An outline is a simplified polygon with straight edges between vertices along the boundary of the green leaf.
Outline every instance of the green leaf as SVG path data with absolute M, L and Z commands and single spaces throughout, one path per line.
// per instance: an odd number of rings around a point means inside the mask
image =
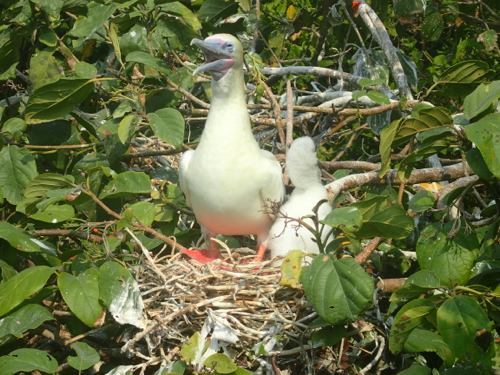
M 28 216 L 33 219 L 36 220 L 54 224 L 63 222 L 71 219 L 75 217 L 75 211 L 73 207 L 65 204 L 66 205 L 51 205 L 42 210 L 29 215 Z
M 98 71 L 96 67 L 95 66 L 85 62 L 79 62 L 75 64 L 75 73 L 76 73 L 78 77 L 82 78 L 91 79 L 95 77 L 97 75 Z
M 390 104 L 390 99 L 384 94 L 380 92 L 373 90 L 369 90 L 367 93 L 368 98 L 377 103 L 382 104 Z
M 357 100 L 367 94 L 366 90 L 356 90 L 352 92 L 352 98 L 353 100 Z
M 428 225 L 422 232 L 417 243 L 416 249 L 418 262 L 422 270 L 430 270 L 435 272 L 440 278 L 440 283 L 449 287 L 456 283 L 463 284 L 467 282 L 472 268 L 477 258 L 479 243 L 476 235 L 468 228 L 463 227 L 457 230 L 454 226 L 456 224 L 454 220 L 443 225 L 439 222 Z M 454 233 L 452 237 L 448 238 L 449 233 Z
M 432 143 L 425 146 L 419 149 L 405 157 L 400 163 L 398 167 L 398 176 L 402 182 L 407 182 L 409 179 L 416 163 L 424 160 L 428 157 L 441 151 L 449 147 L 449 142 L 442 140 L 437 140 Z
M 452 66 L 446 70 L 438 79 L 438 83 L 455 84 L 465 84 L 476 83 L 486 74 L 488 70 L 488 66 L 485 62 L 481 61 L 474 61 L 465 61 Z
M 52 268 L 44 266 L 35 266 L 24 270 L 15 276 L 0 285 L 0 316 L 4 315 L 16 307 L 27 298 L 37 292 L 44 287 L 48 279 L 54 272 L 56 268 Z
M 441 336 L 434 332 L 417 327 L 417 328 L 413 330 L 407 338 L 404 347 L 404 351 L 417 353 L 420 352 L 436 352 L 445 362 L 446 366 L 452 366 L 456 358 L 452 355 L 448 345 L 443 340 Z
M 498 178 L 500 178 L 500 114 L 492 114 L 485 117 L 478 121 L 465 127 L 465 131 L 468 138 L 475 143 L 478 149 L 480 150 L 484 160 L 490 171 Z
M 87 7 L 88 5 L 88 13 L 87 17 L 79 16 L 75 23 L 74 22 L 73 28 L 67 35 L 83 38 L 90 38 L 94 32 L 102 28 L 104 23 L 107 22 L 116 9 L 117 5 L 113 3 L 106 5 L 98 3 L 99 2 L 89 1 Z
M 43 252 L 53 256 L 57 256 L 57 252 L 53 247 L 46 243 L 30 236 L 27 232 L 19 228 L 15 227 L 11 224 L 7 222 L 0 222 L 0 238 L 1 238 L 9 242 L 12 247 L 20 251 L 29 253 L 30 252 Z
M 224 19 L 230 15 L 237 13 L 238 7 L 238 2 L 231 0 L 227 1 L 223 0 L 205 0 L 200 8 L 199 15 L 200 19 L 205 20 L 203 21 L 214 23 L 220 19 Z
M 45 27 L 42 27 L 40 31 L 39 41 L 50 47 L 54 47 L 57 46 L 58 41 L 57 40 L 57 35 L 53 29 Z M 30 78 L 31 76 L 31 71 L 30 73 Z
M 420 364 L 416 362 L 415 362 L 408 368 L 398 373 L 398 375 L 430 375 L 432 370 L 428 367 Z
M 29 97 L 25 113 L 25 121 L 29 124 L 36 124 L 60 119 L 67 115 L 72 110 L 75 105 L 81 104 L 94 89 L 94 80 L 82 78 L 71 77 L 69 78 L 62 78 L 52 83 L 40 87 Z
M 90 268 L 76 277 L 66 272 L 61 273 L 58 278 L 58 284 L 63 298 L 72 312 L 84 323 L 90 327 L 94 327 L 94 323 L 102 314 L 102 308 L 99 302 L 99 283 L 98 285 L 99 271 L 93 268 Z
M 99 197 L 100 199 L 109 198 L 116 198 L 139 194 L 148 194 L 152 192 L 151 181 L 145 173 L 128 171 L 118 174 L 102 191 Z
M 421 295 L 432 291 L 440 286 L 440 281 L 438 277 L 435 272 L 431 271 L 417 271 L 417 272 L 409 276 L 402 287 L 401 287 L 392 294 L 389 301 L 396 303 L 406 302 L 407 301 L 418 297 Z
M 396 315 L 393 322 L 389 339 L 389 346 L 391 351 L 395 354 L 399 353 L 402 349 L 408 337 L 412 331 L 418 327 L 435 308 L 435 304 L 431 301 L 424 299 L 416 299 L 403 306 L 403 307 Z
M 482 349 L 476 345 L 474 341 L 478 331 L 483 329 L 489 332 L 491 331 L 491 325 L 484 309 L 480 306 L 476 300 L 469 296 L 462 295 L 458 295 L 445 301 L 437 311 L 437 322 L 438 330 L 444 340 L 448 345 L 454 356 L 460 359 L 470 359 L 471 363 L 485 355 Z
M 10 28 L 5 28 L 0 34 L 0 56 L 2 57 L 0 60 L 0 81 L 6 80 L 10 78 L 15 78 L 15 68 L 19 63 L 20 51 L 23 37 L 22 33 L 18 30 L 14 30 Z
M 405 238 L 410 234 L 414 227 L 414 221 L 403 208 L 399 207 L 395 202 L 389 201 L 388 197 L 382 196 L 377 196 L 370 199 L 354 203 L 349 207 L 355 207 L 359 209 L 363 215 L 363 224 L 360 230 L 356 234 L 356 238 L 370 238 L 378 236 L 386 238 L 401 239 Z
M 417 118 L 409 118 L 404 120 L 398 130 L 393 143 L 395 145 L 400 145 L 408 141 L 413 136 L 420 132 L 436 128 L 453 125 L 453 120 L 448 109 L 441 107 L 432 107 L 434 108 L 423 109 L 419 110 Z
M 359 230 L 363 223 L 363 216 L 359 209 L 355 207 L 350 206 L 348 207 L 343 207 L 335 209 L 331 212 L 322 220 L 320 222 L 335 228 L 339 228 L 344 231 L 349 233 L 353 233 Z
M 6 356 L 0 357 L 0 374 L 5 375 L 11 375 L 20 372 L 40 371 L 46 373 L 52 374 L 57 372 L 58 366 L 56 359 L 49 354 L 43 351 L 35 349 L 26 349 L 18 349 L 11 352 Z
M 167 74 L 171 74 L 171 70 L 165 62 L 159 58 L 155 57 L 150 54 L 140 51 L 136 51 L 129 53 L 126 57 L 127 62 L 133 62 L 140 63 L 161 73 Z
M 217 372 L 221 374 L 228 374 L 233 372 L 237 370 L 238 368 L 234 362 L 227 355 L 223 353 L 216 353 L 209 356 L 204 362 L 204 366 L 209 368 L 213 368 Z
M 164 142 L 172 145 L 177 148 L 183 145 L 185 124 L 182 114 L 177 110 L 173 108 L 163 108 L 147 115 L 150 122 L 150 125 L 158 138 Z
M 22 148 L 15 146 L 9 146 L 3 148 L 0 152 L 0 186 L 5 197 L 11 204 L 17 204 L 22 200 L 25 189 L 31 181 L 37 174 L 36 161 L 28 149 Z
M 185 6 L 179 2 L 170 2 L 172 3 L 162 4 L 159 7 L 164 11 L 168 13 L 173 15 L 178 16 L 185 22 L 190 25 L 193 30 L 197 31 L 201 29 L 202 27 L 199 21 L 195 15 Z
M 47 84 L 58 80 L 64 76 L 59 69 L 59 66 L 57 65 L 57 61 L 53 55 L 55 49 L 46 49 L 32 56 L 30 62 L 30 68 L 29 75 L 30 79 L 33 83 L 33 89 L 36 90 L 41 87 Z
M 381 156 L 382 164 L 381 170 L 379 172 L 379 176 L 383 177 L 390 168 L 390 158 L 392 147 L 393 142 L 396 136 L 398 130 L 405 120 L 405 118 L 401 118 L 394 121 L 388 126 L 383 129 L 380 134 L 380 144 L 379 148 Z
M 480 150 L 477 148 L 470 148 L 465 154 L 467 162 L 475 174 L 476 174 L 481 178 L 486 180 L 492 179 L 493 175 L 489 169 L 482 155 Z
M 110 312 L 118 323 L 123 324 L 131 324 L 143 329 L 146 325 L 142 316 L 144 306 L 139 288 L 137 283 L 128 270 L 116 262 L 108 261 L 101 266 L 99 280 L 100 298 L 108 308 Z
M 181 351 L 181 355 L 187 362 L 191 362 L 195 360 L 199 355 L 199 351 L 200 347 L 203 347 L 203 345 L 200 346 L 200 342 L 201 338 L 199 332 L 195 332 L 183 346 L 182 345 Z
M 100 361 L 100 357 L 97 351 L 84 342 L 75 342 L 69 346 L 77 353 L 77 357 L 72 356 L 68 356 L 67 359 L 69 365 L 79 371 L 85 370 L 89 368 Z
M 48 320 L 55 320 L 51 313 L 45 308 L 40 305 L 28 304 L 15 312 L 7 316 L 0 320 L 0 346 L 4 344 L 4 340 L 10 335 L 17 337 L 22 337 L 22 334 L 31 329 L 37 328 L 42 323 Z
M 134 113 L 130 115 L 126 116 L 120 121 L 118 128 L 118 136 L 121 143 L 126 144 L 129 140 L 130 138 L 133 134 L 136 128 L 135 119 L 136 121 L 137 117 Z
M 314 258 L 310 266 L 304 267 L 301 278 L 307 298 L 312 304 L 318 315 L 333 325 L 344 324 L 356 320 L 360 314 L 372 305 L 372 295 L 374 290 L 373 281 L 366 273 L 362 267 L 351 258 L 345 258 L 338 260 L 334 260 L 330 256 L 320 254 Z
M 482 83 L 470 94 L 465 98 L 464 103 L 464 107 L 463 112 L 466 118 L 470 120 L 478 115 L 482 112 L 486 110 L 491 104 L 496 102 L 500 97 L 500 81 L 495 81 L 488 83 Z
M 2 127 L 1 132 L 2 133 L 7 135 L 11 138 L 15 140 L 20 141 L 22 136 L 23 136 L 27 126 L 25 122 L 22 119 L 18 118 L 11 118 L 5 122 Z
M 422 38 L 427 42 L 433 42 L 438 41 L 443 31 L 444 24 L 443 17 L 439 11 L 435 11 L 427 12 L 426 10 L 424 19 L 421 26 Z
M 416 213 L 425 211 L 432 208 L 435 202 L 434 198 L 434 194 L 430 191 L 426 190 L 421 190 L 414 195 L 410 200 L 408 204 L 409 208 L 412 213 Z
M 137 218 L 144 226 L 151 226 L 155 218 L 156 212 L 155 205 L 150 202 L 145 201 L 141 201 L 133 204 L 129 207 L 133 210 L 134 219 L 132 221 L 137 222 Z
M 321 347 L 326 347 L 335 345 L 346 335 L 346 330 L 345 326 L 341 325 L 335 326 L 328 326 L 314 332 L 311 337 L 311 341 L 314 348 Z

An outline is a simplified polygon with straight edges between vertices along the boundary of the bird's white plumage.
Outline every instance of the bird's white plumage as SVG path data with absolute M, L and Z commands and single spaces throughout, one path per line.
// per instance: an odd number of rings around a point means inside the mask
M 243 50 L 239 41 L 233 36 L 226 34 L 219 34 L 208 38 L 204 41 L 192 41 L 203 49 L 207 57 L 207 61 L 195 71 L 209 71 L 213 74 L 211 106 L 199 145 L 195 151 L 187 151 L 180 160 L 180 185 L 204 232 L 208 236 L 217 234 L 232 235 L 256 234 L 260 243 L 265 242 L 274 219 L 266 210 L 268 200 L 281 202 L 284 197 L 284 187 L 281 169 L 276 159 L 271 153 L 261 150 L 253 136 L 244 93 L 243 58 Z M 215 57 L 224 55 L 223 62 L 214 61 Z M 221 52 L 217 52 L 216 48 L 220 48 Z M 206 49 L 210 50 L 208 55 Z
M 318 253 L 319 249 L 312 233 L 303 226 L 299 226 L 298 222 L 288 218 L 300 219 L 305 216 L 313 214 L 313 208 L 322 200 L 327 198 L 327 191 L 321 182 L 321 178 L 314 142 L 310 137 L 304 137 L 294 140 L 287 154 L 286 166 L 289 176 L 295 187 L 288 201 L 281 207 L 280 212 L 287 217 L 278 217 L 270 230 L 268 246 L 271 251 L 271 257 L 278 256 L 283 256 L 294 250 L 300 250 L 313 253 Z M 324 219 L 332 210 L 327 201 L 321 205 L 318 211 L 319 220 Z M 314 228 L 313 220 L 307 217 L 304 221 Z M 327 231 L 325 227 L 322 240 L 326 241 Z

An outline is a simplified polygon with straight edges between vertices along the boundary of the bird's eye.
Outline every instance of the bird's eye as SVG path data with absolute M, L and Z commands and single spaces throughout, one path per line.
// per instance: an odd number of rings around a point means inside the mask
M 230 42 L 227 42 L 225 46 L 226 49 L 230 52 L 232 52 L 234 48 L 234 44 Z

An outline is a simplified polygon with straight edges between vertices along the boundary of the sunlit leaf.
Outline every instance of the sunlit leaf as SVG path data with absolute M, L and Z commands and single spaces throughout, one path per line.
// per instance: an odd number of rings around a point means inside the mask
M 59 365 L 55 358 L 44 351 L 36 349 L 22 348 L 24 349 L 18 349 L 11 352 L 6 356 L 0 357 L 0 374 L 5 375 L 10 375 L 22 372 L 31 372 L 35 370 L 51 374 L 56 373 Z
M 465 283 L 469 278 L 470 272 L 477 257 L 477 253 L 479 246 L 478 237 L 470 233 L 471 229 L 463 227 L 455 227 L 456 221 L 450 221 L 443 226 L 441 223 L 431 223 L 423 230 L 416 247 L 417 257 L 420 267 L 424 270 L 430 270 L 435 272 L 439 276 L 441 285 L 451 286 L 456 283 Z
M 28 149 L 23 148 L 19 148 L 16 146 L 10 146 L 8 147 L 4 147 L 0 152 L 0 186 L 3 194 L 8 201 L 13 204 L 17 204 L 22 200 L 25 189 L 37 174 L 36 162 L 33 156 Z
M 87 344 L 83 342 L 74 342 L 70 347 L 76 352 L 77 356 L 68 356 L 67 360 L 69 365 L 74 368 L 80 371 L 85 370 L 99 362 L 100 358 L 99 354 L 96 350 Z
M 373 281 L 366 273 L 362 267 L 351 258 L 343 258 L 339 260 L 334 260 L 328 255 L 320 255 L 316 256 L 310 266 L 304 267 L 301 278 L 307 298 L 311 303 L 319 316 L 334 325 L 347 323 L 356 320 L 358 315 L 371 306 L 372 302 L 372 296 L 374 288 Z
M 93 327 L 95 322 L 102 314 L 102 308 L 99 302 L 99 287 L 98 283 L 99 273 L 96 269 L 90 268 L 76 277 L 66 272 L 61 273 L 58 278 L 58 284 L 63 298 L 72 312 L 83 322 L 89 327 Z
M 493 114 L 487 116 L 476 122 L 465 127 L 466 134 L 469 139 L 476 144 L 481 153 L 486 164 L 491 172 L 498 178 L 500 178 L 500 114 Z
M 0 316 L 4 315 L 16 307 L 27 298 L 31 296 L 42 288 L 43 288 L 47 280 L 54 273 L 55 268 L 44 266 L 36 266 L 26 269 L 2 284 L 0 284 Z

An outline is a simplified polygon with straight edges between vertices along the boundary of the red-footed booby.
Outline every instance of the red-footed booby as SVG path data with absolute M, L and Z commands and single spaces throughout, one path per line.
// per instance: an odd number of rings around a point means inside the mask
M 266 207 L 271 202 L 281 202 L 285 195 L 283 179 L 281 167 L 272 153 L 260 149 L 252 134 L 250 119 L 244 92 L 243 49 L 238 39 L 228 34 L 216 34 L 203 40 L 193 39 L 191 43 L 197 46 L 205 53 L 206 62 L 199 67 L 192 73 L 209 72 L 212 76 L 211 86 L 212 90 L 211 104 L 205 126 L 198 147 L 183 154 L 179 165 L 181 189 L 186 197 L 187 203 L 193 210 L 206 239 L 210 244 L 210 250 L 205 251 L 207 258 L 214 259 L 221 257 L 217 244 L 209 240 L 217 234 L 230 235 L 256 234 L 259 246 L 256 261 L 262 260 L 267 245 L 268 233 L 274 221 L 274 217 Z
M 314 224 L 311 218 L 302 218 L 308 215 L 312 215 L 314 207 L 322 200 L 327 199 L 327 192 L 321 181 L 321 173 L 318 167 L 318 160 L 316 156 L 316 145 L 311 137 L 302 137 L 296 139 L 292 144 L 287 154 L 286 167 L 289 176 L 295 187 L 288 201 L 280 208 L 280 212 L 287 217 L 278 216 L 270 231 L 268 247 L 271 251 L 271 257 L 282 256 L 293 250 L 300 250 L 310 253 L 319 253 L 319 248 L 312 233 L 306 228 L 290 218 L 300 219 L 314 228 Z M 332 210 L 330 204 L 326 201 L 318 208 L 318 219 L 322 221 Z M 323 244 L 327 239 L 328 231 L 326 227 L 322 233 Z

